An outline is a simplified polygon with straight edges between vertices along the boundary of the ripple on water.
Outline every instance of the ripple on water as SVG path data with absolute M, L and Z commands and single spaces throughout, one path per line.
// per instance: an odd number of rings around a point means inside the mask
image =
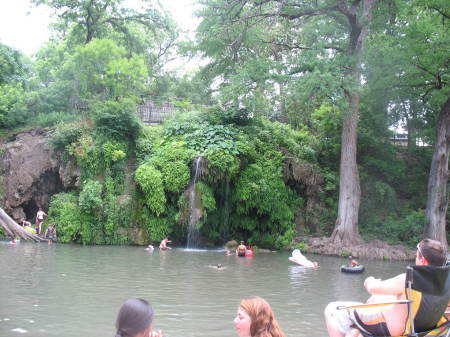
M 29 332 L 25 329 L 19 328 L 15 328 L 10 330 L 13 332 L 15 332 L 23 334 Z

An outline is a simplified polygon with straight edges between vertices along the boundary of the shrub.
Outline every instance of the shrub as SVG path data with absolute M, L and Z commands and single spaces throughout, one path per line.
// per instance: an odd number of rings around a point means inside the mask
M 163 179 L 161 172 L 151 165 L 144 164 L 139 166 L 135 174 L 135 180 L 142 190 L 143 191 L 147 206 L 150 210 L 158 216 L 164 212 L 166 204 L 166 197 L 164 191 Z
M 79 119 L 80 118 L 76 114 L 64 112 L 52 112 L 48 113 L 39 113 L 35 119 L 35 123 L 40 126 L 43 127 L 52 127 L 59 124 L 64 123 L 69 123 Z
M 368 239 L 383 238 L 384 241 L 395 244 L 401 244 L 413 247 L 421 240 L 423 233 L 423 226 L 425 222 L 425 213 L 414 211 L 406 211 L 398 216 L 393 215 L 382 219 L 378 217 L 372 217 L 370 222 L 366 223 L 361 226 L 361 234 Z
M 55 224 L 58 232 L 58 240 L 61 242 L 82 242 L 82 234 L 84 223 L 89 223 L 89 218 L 84 215 L 78 205 L 78 199 L 76 195 L 67 193 L 60 193 L 53 196 L 51 200 L 49 209 L 47 223 Z
M 186 148 L 184 142 L 169 142 L 162 147 L 149 159 L 149 163 L 161 172 L 165 190 L 174 193 L 179 193 L 188 185 L 190 177 L 190 170 L 188 164 L 191 160 L 194 153 Z
M 209 172 L 207 178 L 209 180 L 213 182 L 221 180 L 227 177 L 231 177 L 235 176 L 239 172 L 240 166 L 240 162 L 239 158 L 219 149 L 218 151 L 212 151 L 208 152 L 207 156 L 208 162 L 208 168 Z
M 59 123 L 56 127 L 51 136 L 50 142 L 55 148 L 60 149 L 64 149 L 68 145 L 74 142 L 76 142 L 83 133 L 84 129 L 84 126 L 77 123 L 63 124 L 65 123 Z
M 91 180 L 88 180 L 84 182 L 82 190 L 79 197 L 79 205 L 82 210 L 88 214 L 94 215 L 94 214 L 99 212 L 102 208 L 102 200 L 101 196 L 102 192 L 102 186 L 100 182 Z
M 94 126 L 98 132 L 108 137 L 118 140 L 134 139 L 140 128 L 140 124 L 137 116 L 135 112 L 136 108 L 136 105 L 132 99 L 123 99 L 119 101 L 106 101 L 98 102 L 93 106 L 94 116 Z
M 198 129 L 191 133 L 186 134 L 184 137 L 188 148 L 192 149 L 201 154 L 205 154 L 210 151 L 215 151 L 220 150 L 224 152 L 236 155 L 239 153 L 236 145 L 234 141 L 237 137 L 238 134 L 236 129 L 229 126 L 219 125 L 211 125 L 203 122 Z
M 107 142 L 103 144 L 102 148 L 103 150 L 103 154 L 105 162 L 109 164 L 112 163 L 119 161 L 125 158 L 126 156 L 127 149 L 127 145 L 125 142 L 121 142 L 107 141 Z

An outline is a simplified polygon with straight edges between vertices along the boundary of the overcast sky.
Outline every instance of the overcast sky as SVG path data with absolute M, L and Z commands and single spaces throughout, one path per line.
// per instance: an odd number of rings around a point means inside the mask
M 52 19 L 51 18 L 52 11 L 47 6 L 32 6 L 28 0 L 0 0 L 0 42 L 19 50 L 30 56 L 36 52 L 48 39 L 50 34 L 48 26 Z M 181 29 L 188 30 L 194 30 L 197 22 L 192 13 L 194 9 L 195 0 L 162 0 L 161 2 L 166 9 L 172 14 L 173 19 L 177 22 Z M 137 0 L 126 0 L 132 2 Z

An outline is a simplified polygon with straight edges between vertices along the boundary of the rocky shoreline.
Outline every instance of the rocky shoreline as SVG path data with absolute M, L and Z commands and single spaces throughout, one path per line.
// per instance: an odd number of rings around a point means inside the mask
M 361 241 L 361 243 L 353 245 L 345 245 L 333 243 L 328 237 L 303 237 L 297 239 L 304 244 L 304 252 L 313 253 L 322 255 L 341 256 L 347 256 L 351 255 L 357 258 L 365 258 L 381 260 L 415 260 L 415 251 L 401 245 L 391 245 L 385 242 L 379 240 L 367 241 Z

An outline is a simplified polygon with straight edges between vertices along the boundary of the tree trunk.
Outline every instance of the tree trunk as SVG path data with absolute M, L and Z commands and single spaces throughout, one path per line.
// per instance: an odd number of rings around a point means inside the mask
M 341 138 L 340 179 L 338 214 L 336 221 L 334 230 L 331 236 L 331 241 L 340 244 L 350 244 L 357 243 L 361 241 L 358 231 L 358 217 L 361 195 L 359 176 L 356 157 L 357 149 L 357 130 L 359 118 L 359 111 L 360 97 L 357 89 L 361 86 L 361 75 L 360 73 L 361 57 L 364 41 L 368 33 L 368 26 L 372 19 L 372 13 L 377 0 L 367 0 L 362 3 L 363 8 L 362 14 L 358 14 L 358 6 L 346 7 L 345 2 L 337 1 L 339 8 L 346 17 L 351 28 L 349 38 L 349 46 L 347 52 L 349 58 L 354 60 L 351 65 L 347 76 L 352 79 L 354 87 L 346 93 L 349 108 L 349 112 L 345 115 L 343 123 Z M 362 16 L 358 20 L 358 15 Z
M 448 205 L 448 194 L 447 190 L 448 178 L 449 147 L 450 139 L 450 99 L 449 97 L 440 112 L 437 127 L 437 137 L 433 154 L 429 178 L 427 196 L 428 194 L 426 213 L 426 221 L 424 235 L 427 238 L 438 240 L 447 247 L 446 230 L 446 216 Z
M 7 234 L 13 237 L 19 236 L 21 239 L 26 240 L 41 241 L 45 241 L 44 239 L 35 234 L 30 233 L 21 226 L 16 223 L 13 219 L 8 216 L 6 212 L 1 208 L 0 209 L 0 226 L 5 230 Z
M 349 95 L 350 111 L 345 117 L 343 123 L 341 139 L 340 183 L 339 188 L 339 199 L 338 214 L 331 240 L 337 243 L 355 243 L 360 241 L 358 230 L 358 217 L 361 194 L 358 169 L 356 160 L 357 144 L 357 128 L 359 116 L 359 94 L 353 93 Z
M 406 119 L 407 133 L 407 148 L 409 151 L 413 151 L 415 149 L 416 145 L 416 132 L 414 126 L 413 128 L 413 123 L 410 116 L 409 118 L 407 115 Z

